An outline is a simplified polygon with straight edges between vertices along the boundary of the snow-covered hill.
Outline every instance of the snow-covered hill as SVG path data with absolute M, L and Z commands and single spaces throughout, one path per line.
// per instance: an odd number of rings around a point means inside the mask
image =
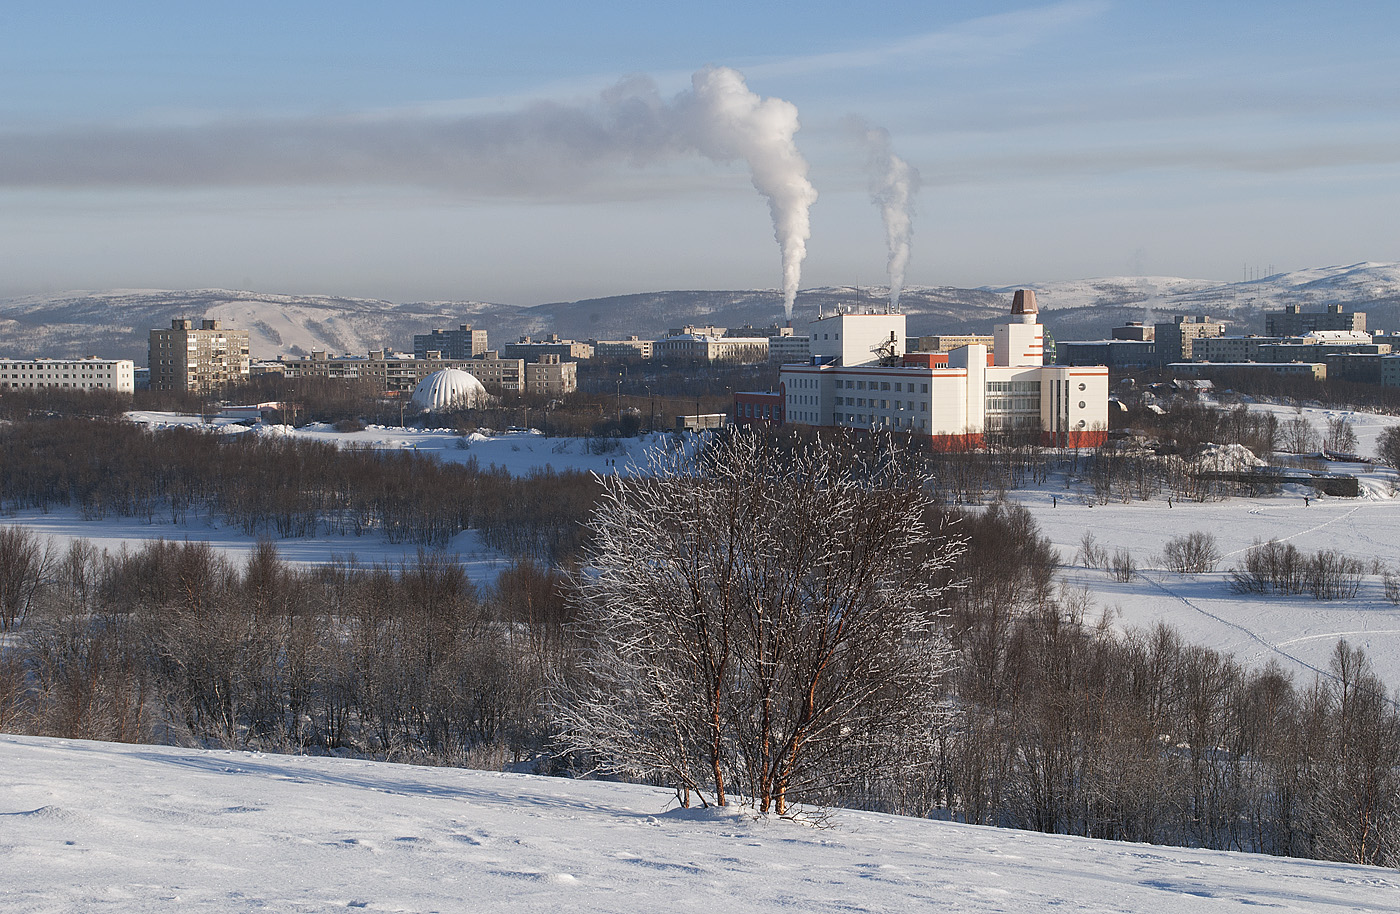
M 308 354 L 313 348 L 340 353 L 362 353 L 377 348 L 412 349 L 412 334 L 479 321 L 484 314 L 514 321 L 517 308 L 474 302 L 396 304 L 377 300 L 214 290 L 175 291 L 157 290 L 114 290 L 21 298 L 0 303 L 0 353 L 11 356 L 61 357 L 94 354 L 112 358 L 129 358 L 144 366 L 150 330 L 168 326 L 172 317 L 221 319 L 227 326 L 250 330 L 250 348 L 254 358 L 273 358 L 285 354 Z
M 838 810 L 827 828 L 675 807 L 674 794 L 656 788 L 370 762 L 2 736 L 0 745 L 0 912 L 122 911 L 126 914 L 251 911 L 545 912 L 840 912 L 950 910 L 969 913 L 1057 911 L 1173 914 L 1262 905 L 1280 912 L 1396 911 L 1400 876 L 1390 870 L 1233 853 L 1116 843 Z
M 487 330 L 494 346 L 524 335 L 552 332 L 574 339 L 653 338 L 686 323 L 764 326 L 783 319 L 780 297 L 772 290 L 663 291 L 524 307 L 475 301 L 399 303 L 365 299 L 215 290 L 118 290 L 38 296 L 0 301 L 0 356 L 74 356 L 90 354 L 133 359 L 144 365 L 149 329 L 167 326 L 172 317 L 213 317 L 250 331 L 254 358 L 306 353 L 313 349 L 352 354 L 380 348 L 411 349 L 413 334 L 467 322 Z M 1315 310 L 1334 303 L 1369 312 L 1371 328 L 1400 329 L 1400 263 L 1364 263 L 1283 273 L 1254 281 L 1230 283 L 1170 277 L 1119 277 L 981 288 L 910 287 L 900 299 L 911 334 L 986 332 L 1006 314 L 1014 288 L 1035 288 L 1049 330 L 1059 339 L 1097 338 L 1125 320 L 1167 320 L 1174 313 L 1209 313 L 1231 322 L 1232 331 L 1263 331 L 1263 312 L 1296 303 Z M 835 307 L 882 307 L 887 290 L 881 288 L 829 287 L 804 290 L 798 295 L 794 320 L 799 325 Z

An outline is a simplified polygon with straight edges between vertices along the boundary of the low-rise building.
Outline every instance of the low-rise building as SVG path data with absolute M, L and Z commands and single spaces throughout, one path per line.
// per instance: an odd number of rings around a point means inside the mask
M 133 393 L 135 366 L 131 360 L 111 360 L 88 357 L 80 359 L 0 359 L 0 390 L 66 389 L 84 391 L 102 390 L 128 394 Z

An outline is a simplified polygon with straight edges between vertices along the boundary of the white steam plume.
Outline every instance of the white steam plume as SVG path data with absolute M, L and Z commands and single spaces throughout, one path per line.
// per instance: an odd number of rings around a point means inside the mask
M 370 185 L 426 186 L 464 195 L 548 200 L 618 198 L 677 193 L 685 179 L 635 181 L 625 175 L 630 170 L 662 167 L 696 154 L 718 162 L 746 161 L 755 188 L 767 199 L 781 251 L 785 307 L 790 318 L 809 231 L 808 209 L 817 196 L 793 139 L 798 127 L 797 108 L 787 101 L 754 95 L 737 70 L 707 67 L 693 75 L 692 87 L 667 100 L 647 77 L 628 77 L 592 98 L 572 102 L 542 101 L 505 113 L 446 116 L 404 111 L 342 117 L 267 118 L 169 126 L 78 125 L 45 132 L 0 131 L 0 188 L 45 187 L 146 187 L 178 189 L 209 187 Z
M 897 308 L 903 288 L 910 255 L 914 209 L 913 198 L 920 186 L 921 180 L 917 169 L 894 153 L 889 132 L 883 128 L 870 125 L 854 118 L 852 124 L 859 132 L 866 148 L 872 202 L 879 208 L 885 228 L 888 257 L 887 266 L 890 290 L 889 295 L 891 308 Z
M 750 168 L 753 185 L 768 201 L 781 256 L 785 316 L 790 322 L 810 230 L 809 211 L 818 194 L 807 177 L 808 165 L 796 148 L 793 137 L 799 128 L 797 108 L 789 102 L 774 98 L 763 99 L 748 89 L 741 74 L 729 68 L 705 68 L 691 78 L 699 116 L 697 144 L 703 154 L 716 159 L 744 158 Z

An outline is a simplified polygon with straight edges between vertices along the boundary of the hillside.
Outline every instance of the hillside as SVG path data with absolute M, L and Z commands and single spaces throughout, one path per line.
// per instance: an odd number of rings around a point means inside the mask
M 1090 840 L 838 810 L 825 828 L 702 810 L 676 810 L 673 793 L 657 788 L 359 761 L 2 736 L 0 745 L 0 855 L 6 870 L 0 912 L 321 910 L 436 911 L 756 912 L 761 911 L 847 912 L 944 909 L 966 912 L 1031 912 L 1062 907 L 1076 911 L 1170 914 L 1261 904 L 1281 912 L 1395 911 L 1400 878 L 1394 871 L 1314 861 Z
M 488 330 L 493 346 L 527 334 L 555 333 L 577 339 L 661 336 L 667 329 L 691 322 L 731 327 L 768 325 L 783 319 L 780 298 L 771 290 L 664 291 L 526 306 L 472 301 L 397 303 L 367 299 L 217 290 L 119 290 L 36 296 L 0 301 L 0 355 L 65 357 L 91 354 L 132 359 L 144 365 L 149 329 L 166 326 L 172 317 L 213 317 L 250 331 L 254 358 L 304 354 L 314 349 L 353 354 L 379 348 L 410 349 L 413 334 L 467 322 Z M 1004 316 L 1015 288 L 1035 288 L 1048 329 L 1058 339 L 1100 338 L 1125 320 L 1165 320 L 1175 313 L 1207 313 L 1229 321 L 1233 332 L 1263 332 L 1263 312 L 1297 303 L 1312 311 L 1334 303 L 1369 312 L 1370 328 L 1400 329 L 1400 264 L 1361 263 L 1284 273 L 1249 282 L 1225 283 L 1169 277 L 1119 277 L 981 288 L 912 287 L 900 298 L 910 334 L 986 332 Z M 838 306 L 881 306 L 886 290 L 833 287 L 801 291 L 793 320 L 799 325 Z

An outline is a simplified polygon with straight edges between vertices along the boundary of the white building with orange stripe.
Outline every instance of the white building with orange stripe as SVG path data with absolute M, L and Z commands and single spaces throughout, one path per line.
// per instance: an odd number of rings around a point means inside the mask
M 902 431 L 941 449 L 976 447 L 990 434 L 1031 433 L 1045 445 L 1078 447 L 1102 444 L 1108 431 L 1108 371 L 1102 366 L 1075 367 L 1043 364 L 1044 327 L 1040 325 L 1033 291 L 1017 291 L 1011 310 L 1012 321 L 995 328 L 992 351 L 977 343 L 942 353 L 905 353 L 905 315 L 836 313 L 810 322 L 811 363 L 783 366 L 777 393 L 736 393 L 735 421 L 740 424 L 781 424 L 812 427 Z

